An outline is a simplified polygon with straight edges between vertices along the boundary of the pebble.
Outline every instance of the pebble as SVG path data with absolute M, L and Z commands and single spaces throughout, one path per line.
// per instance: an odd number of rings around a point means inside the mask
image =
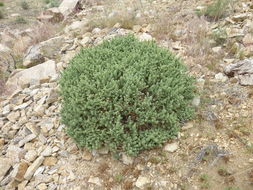
M 176 142 L 173 143 L 165 145 L 164 150 L 170 152 L 175 152 L 179 147 L 178 148 L 178 143 Z

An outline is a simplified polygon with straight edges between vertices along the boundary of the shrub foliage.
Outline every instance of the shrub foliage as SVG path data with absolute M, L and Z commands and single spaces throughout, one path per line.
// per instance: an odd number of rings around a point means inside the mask
M 62 108 L 61 112 L 62 122 L 67 126 L 66 131 L 81 147 L 85 147 L 91 150 L 103 147 L 108 147 L 113 153 L 125 152 L 129 155 L 136 155 L 139 151 L 152 148 L 160 145 L 170 138 L 175 137 L 178 131 L 180 122 L 190 119 L 195 111 L 191 105 L 195 89 L 193 84 L 194 80 L 186 74 L 186 68 L 182 65 L 180 60 L 171 53 L 164 49 L 159 47 L 153 42 L 141 42 L 131 35 L 122 37 L 118 37 L 94 47 L 84 49 L 70 61 L 69 66 L 63 73 L 60 80 L 60 88 L 62 99 Z

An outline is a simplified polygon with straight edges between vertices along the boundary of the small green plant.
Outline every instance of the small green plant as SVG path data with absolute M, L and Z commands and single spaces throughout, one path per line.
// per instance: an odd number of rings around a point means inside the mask
M 212 4 L 209 5 L 204 9 L 199 12 L 198 11 L 198 15 L 203 15 L 207 17 L 212 20 L 218 20 L 224 17 L 227 13 L 231 4 L 232 4 L 232 0 L 214 0 Z
M 209 180 L 209 176 L 206 174 L 201 174 L 199 179 L 200 179 L 201 182 L 207 182 Z
M 2 10 L 0 8 L 0 19 L 3 19 L 4 18 L 4 14 Z
M 21 16 L 18 16 L 15 21 L 16 23 L 21 24 L 26 24 L 27 22 L 27 20 L 24 20 L 26 19 Z
M 114 178 L 117 184 L 118 183 L 119 183 L 123 181 L 124 177 L 123 175 L 119 173 L 120 174 L 116 174 Z
M 2 2 L 0 2 L 0 7 L 3 7 L 4 5 L 4 3 Z
M 229 186 L 230 187 L 225 187 L 224 190 L 239 190 L 241 189 L 237 187 L 233 187 Z
M 186 69 L 183 65 L 180 60 L 167 50 L 159 47 L 153 42 L 141 42 L 131 35 L 121 37 L 118 37 L 94 47 L 82 49 L 80 53 L 71 60 L 68 67 L 61 76 L 60 83 L 60 92 L 63 99 L 61 113 L 62 122 L 66 125 L 66 132 L 70 136 L 82 147 L 86 147 L 91 150 L 106 147 L 114 153 L 126 152 L 129 155 L 136 155 L 142 150 L 150 149 L 161 145 L 168 140 L 176 136 L 181 123 L 192 118 L 194 109 L 191 103 L 195 94 L 194 79 L 186 74 Z
M 209 189 L 210 188 L 209 177 L 207 174 L 201 174 L 199 180 L 200 178 L 201 184 L 201 189 Z
M 30 8 L 28 2 L 26 0 L 22 0 L 21 3 L 21 5 L 22 9 L 27 10 Z
M 58 0 L 44 0 L 44 2 L 47 6 L 47 8 L 51 7 L 50 8 L 54 7 L 58 7 L 60 5 L 60 1 Z
M 228 37 L 226 30 L 223 28 L 219 27 L 214 30 L 213 31 L 211 36 L 212 38 L 216 43 L 216 45 L 223 45 L 226 41 Z

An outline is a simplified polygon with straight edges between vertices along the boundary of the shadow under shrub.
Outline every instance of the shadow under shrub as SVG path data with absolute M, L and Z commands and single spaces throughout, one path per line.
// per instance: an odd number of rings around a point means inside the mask
M 195 89 L 193 85 L 194 80 L 186 74 L 186 69 L 181 63 L 181 61 L 165 49 L 160 48 L 153 42 L 140 42 L 132 35 L 122 37 L 118 37 L 94 47 L 84 49 L 70 61 L 69 65 L 62 75 L 60 81 L 60 90 L 62 98 L 62 108 L 61 112 L 62 122 L 67 126 L 66 131 L 81 147 L 85 147 L 91 150 L 103 147 L 108 147 L 113 153 L 125 152 L 129 155 L 136 155 L 139 151 L 152 148 L 161 145 L 169 139 L 175 137 L 179 129 L 179 124 L 192 117 L 194 109 L 191 105 Z

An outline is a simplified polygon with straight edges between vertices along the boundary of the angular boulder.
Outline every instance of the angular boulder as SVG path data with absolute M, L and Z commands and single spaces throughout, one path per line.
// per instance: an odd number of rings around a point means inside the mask
M 48 40 L 32 46 L 28 48 L 23 60 L 23 65 L 26 67 L 30 67 L 44 62 L 45 60 L 45 58 L 51 59 L 55 58 L 58 53 L 60 53 L 60 50 L 63 45 L 64 41 L 64 37 L 60 36 L 59 37 L 55 37 Z
M 18 70 L 11 75 L 6 84 L 6 87 L 9 91 L 9 93 L 13 93 L 14 91 L 18 89 L 22 89 L 34 83 L 41 83 L 48 82 L 50 79 L 51 78 L 57 74 L 56 71 L 56 66 L 55 61 L 50 60 L 46 62 L 30 68 L 29 69 L 19 70 Z
M 231 64 L 225 67 L 224 69 L 224 73 L 230 77 L 237 76 L 239 79 L 239 83 L 242 85 L 253 85 L 253 59 L 247 59 L 240 61 L 234 64 Z
M 78 10 L 80 6 L 80 0 L 63 0 L 59 7 L 60 12 L 65 16 L 67 16 L 76 10 Z

